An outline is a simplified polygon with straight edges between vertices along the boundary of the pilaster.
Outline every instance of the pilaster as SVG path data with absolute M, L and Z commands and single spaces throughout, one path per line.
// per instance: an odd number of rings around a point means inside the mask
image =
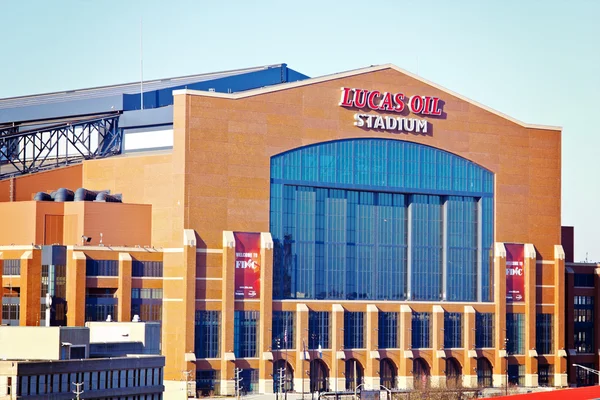
M 400 349 L 400 355 L 398 368 L 397 387 L 401 389 L 413 389 L 414 383 L 412 372 L 412 368 L 413 354 L 411 349 L 412 337 L 412 309 L 407 305 L 400 305 L 400 326 L 402 330 L 399 337 L 400 341 L 399 345 Z
M 533 244 L 524 244 L 524 277 L 525 283 L 524 287 L 525 307 L 525 386 L 532 387 L 538 386 L 537 363 L 536 336 L 536 316 L 537 318 L 536 307 L 537 302 L 536 293 L 536 252 Z
M 345 362 L 343 337 L 344 321 L 344 308 L 339 304 L 332 304 L 332 328 L 331 332 L 332 336 L 332 342 L 331 346 L 332 354 L 332 371 L 330 371 L 330 390 L 336 391 L 345 390 L 345 380 L 342 373 L 345 371 Z
M 67 279 L 66 291 L 67 309 L 67 326 L 85 326 L 86 280 L 86 257 L 84 253 L 80 251 L 71 251 L 70 257 L 67 257 L 67 265 L 66 269 Z
M 260 330 L 259 339 L 259 355 L 260 359 L 259 374 L 259 393 L 271 393 L 273 390 L 273 380 L 271 374 L 273 370 L 273 355 L 271 350 L 272 338 L 272 297 L 273 289 L 272 285 L 273 267 L 273 241 L 270 232 L 261 232 L 260 269 L 260 315 L 259 326 Z
M 41 251 L 37 249 L 33 249 L 24 252 L 21 258 L 21 273 L 20 277 L 21 287 L 20 310 L 20 326 L 40 326 L 41 294 Z
M 296 392 L 306 393 L 310 392 L 310 379 L 309 375 L 310 365 L 309 336 L 308 330 L 309 312 L 309 308 L 304 304 L 296 304 L 296 330 L 295 334 L 296 342 L 296 354 L 301 356 L 296 358 L 294 380 L 294 387 Z
M 224 230 L 223 235 L 222 282 L 221 341 L 222 360 L 221 363 L 221 395 L 233 395 L 235 390 L 234 377 L 234 373 L 236 358 L 234 351 L 234 318 L 235 296 L 234 292 L 235 282 L 235 238 L 233 232 Z
M 119 322 L 127 322 L 131 321 L 131 297 L 132 275 L 132 256 L 128 253 L 119 253 L 118 287 L 117 291 L 118 311 L 117 309 L 118 316 L 115 316 Z
M 445 366 L 445 359 L 446 357 L 444 349 L 444 309 L 438 305 L 433 305 L 432 322 L 432 330 L 431 334 L 432 346 L 431 387 L 445 387 L 446 377 L 444 372 Z
M 503 243 L 496 242 L 494 246 L 494 284 L 495 316 L 495 331 L 494 346 L 496 350 L 493 365 L 493 387 L 502 387 L 506 385 L 507 364 L 506 349 L 506 250 Z
M 565 318 L 567 314 L 562 305 L 566 304 L 565 299 L 565 254 L 562 245 L 554 245 L 554 305 L 554 316 L 553 335 L 555 339 L 554 358 L 554 386 L 559 387 L 563 387 L 567 386 L 567 373 L 566 375 L 567 362 L 566 355 L 567 355 L 565 339 Z
M 378 335 L 378 317 L 379 309 L 373 304 L 367 304 L 366 321 L 366 348 L 367 352 L 366 361 L 364 382 L 366 387 L 369 388 L 379 389 L 380 385 L 380 376 L 377 372 L 379 371 L 379 362 L 380 358 L 379 354 Z
M 462 386 L 468 388 L 477 387 L 477 377 L 476 372 L 477 360 L 476 362 L 477 354 L 475 350 L 476 344 L 476 310 L 471 306 L 465 306 L 464 309 L 463 319 L 464 323 L 463 332 L 464 339 L 463 372 L 463 379 Z

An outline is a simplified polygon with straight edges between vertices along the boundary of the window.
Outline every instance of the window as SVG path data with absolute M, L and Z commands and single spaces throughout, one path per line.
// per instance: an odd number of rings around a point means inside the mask
M 524 314 L 518 314 L 508 313 L 506 317 L 507 334 L 507 338 L 506 349 L 509 354 L 524 354 L 525 350 L 524 319 Z
M 574 286 L 577 287 L 589 287 L 593 288 L 595 286 L 594 283 L 594 274 L 575 273 L 574 276 Z
M 547 364 L 538 364 L 538 386 L 546 386 L 550 387 L 554 386 L 554 366 Z
M 574 338 L 575 350 L 579 353 L 593 353 L 594 351 L 594 299 L 592 296 L 574 296 Z
M 462 339 L 462 313 L 457 313 L 452 312 L 450 313 L 444 313 L 444 348 L 463 348 Z
M 4 261 L 2 275 L 9 276 L 19 276 L 20 274 L 20 259 L 6 259 Z
M 378 317 L 378 343 L 380 349 L 391 349 L 398 348 L 399 317 L 399 313 L 395 312 L 379 312 Z
M 96 260 L 89 258 L 86 261 L 86 276 L 118 276 L 119 264 L 118 260 Z
M 195 320 L 196 329 L 195 330 L 195 353 L 197 358 L 216 358 L 220 357 L 220 335 L 221 315 L 221 311 L 196 311 Z
M 309 311 L 309 349 L 317 349 L 320 347 L 326 349 L 330 348 L 330 312 L 321 312 Z
M 137 288 L 133 288 L 131 293 L 131 315 L 133 316 L 137 315 L 143 321 L 162 321 L 162 307 L 163 289 L 142 288 L 144 289 Z
M 255 311 L 235 311 L 234 318 L 234 352 L 236 356 L 240 358 L 257 357 L 258 355 L 257 350 L 259 313 Z
M 536 349 L 539 354 L 551 354 L 554 352 L 553 347 L 553 314 L 537 314 L 536 319 Z
M 196 390 L 200 392 L 202 396 L 209 396 L 216 395 L 220 394 L 220 370 L 196 370 Z
M 295 313 L 288 311 L 273 311 L 272 324 L 272 349 L 295 349 L 295 344 L 294 336 L 295 328 Z
M 442 300 L 442 254 L 447 254 L 447 301 L 473 301 L 478 299 L 477 280 L 481 281 L 482 301 L 491 301 L 491 270 L 488 254 L 493 242 L 493 207 L 494 181 L 492 173 L 465 159 L 440 150 L 411 142 L 368 138 L 336 141 L 303 147 L 271 157 L 270 229 L 274 243 L 273 298 L 373 300 L 406 300 L 410 291 L 413 300 Z M 412 265 L 408 266 L 409 251 Z
M 133 258 L 132 263 L 132 277 L 163 277 L 163 261 L 141 261 Z
M 521 386 L 525 386 L 525 365 L 510 364 L 508 367 L 508 380 L 510 384 Z
M 427 348 L 431 348 L 430 340 L 431 320 L 431 313 L 425 312 L 412 312 L 412 343 L 411 347 L 414 349 Z
M 85 359 L 85 353 L 86 347 L 84 346 L 71 346 L 70 357 L 70 359 Z
M 360 349 L 365 347 L 364 340 L 364 332 L 365 328 L 364 323 L 364 312 L 350 312 L 346 311 L 344 314 L 344 348 L 349 349 Z
M 494 348 L 495 321 L 495 317 L 494 313 L 476 313 L 476 348 Z
M 117 319 L 118 308 L 117 310 L 118 301 L 116 294 L 116 289 L 92 289 L 88 288 L 86 291 L 86 316 L 85 314 L 86 321 L 106 321 L 107 317 L 110 315 L 113 320 Z
M 588 370 L 581 368 L 575 368 L 576 378 L 576 382 L 577 386 L 592 386 L 598 384 L 598 376 Z M 579 363 L 579 365 L 595 370 L 596 368 L 595 364 L 591 363 Z

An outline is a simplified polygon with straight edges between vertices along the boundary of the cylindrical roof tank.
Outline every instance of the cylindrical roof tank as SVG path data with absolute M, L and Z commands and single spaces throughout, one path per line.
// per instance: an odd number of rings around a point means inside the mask
M 54 197 L 55 202 L 60 202 L 73 201 L 74 197 L 74 192 L 65 188 L 61 188 L 56 191 L 55 198 Z
M 75 192 L 75 196 L 74 201 L 93 201 L 97 196 L 99 192 L 88 190 L 84 188 L 80 188 Z
M 106 192 L 99 192 L 97 196 L 95 200 L 95 201 L 100 202 L 116 202 L 121 203 L 122 199 L 121 195 L 111 195 Z
M 53 199 L 51 195 L 47 193 L 43 192 L 38 192 L 34 197 L 34 201 L 52 201 Z

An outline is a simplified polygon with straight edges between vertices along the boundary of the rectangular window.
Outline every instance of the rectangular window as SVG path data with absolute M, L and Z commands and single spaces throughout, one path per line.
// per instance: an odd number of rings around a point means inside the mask
M 506 317 L 507 337 L 506 349 L 509 354 L 517 354 L 521 355 L 525 353 L 524 314 L 518 314 L 508 313 Z
M 547 364 L 538 364 L 538 385 L 541 386 L 550 387 L 554 386 L 554 366 Z
M 294 335 L 295 329 L 295 313 L 290 311 L 273 311 L 272 324 L 272 350 L 283 349 L 294 349 L 295 347 Z
M 510 384 L 521 386 L 525 386 L 525 365 L 512 364 L 508 366 L 508 380 Z
M 118 276 L 119 263 L 118 260 L 96 260 L 89 258 L 86 261 L 86 276 Z
M 411 339 L 412 345 L 410 346 L 414 349 L 427 348 L 431 348 L 430 340 L 431 322 L 431 313 L 425 312 L 412 312 L 412 332 Z
M 576 353 L 594 353 L 594 298 L 591 296 L 574 296 L 574 341 Z
M 319 347 L 326 349 L 330 348 L 330 312 L 323 312 L 309 311 L 309 349 L 318 349 Z
M 3 270 L 2 274 L 6 276 L 19 276 L 20 274 L 20 259 L 8 259 L 4 260 Z
M 577 287 L 589 287 L 593 288 L 595 286 L 594 283 L 594 274 L 575 273 L 574 276 L 574 286 Z
M 195 316 L 195 353 L 197 358 L 216 358 L 220 357 L 220 337 L 221 315 L 221 311 L 196 311 Z
M 554 354 L 553 343 L 553 314 L 537 314 L 536 319 L 536 349 L 539 355 L 546 354 Z
M 495 320 L 495 313 L 476 313 L 476 348 L 494 348 Z
M 379 312 L 378 317 L 378 343 L 380 349 L 393 349 L 398 348 L 399 317 L 399 313 L 395 312 Z
M 444 348 L 463 348 L 462 339 L 462 314 L 460 313 L 448 312 L 444 314 Z
M 203 396 L 211 396 L 220 394 L 220 370 L 196 370 L 196 390 Z
M 255 311 L 235 311 L 234 318 L 234 352 L 237 358 L 248 358 L 257 357 L 258 332 L 259 312 Z
M 350 312 L 346 311 L 344 314 L 344 349 L 361 349 L 365 347 L 364 338 L 365 325 L 364 324 L 364 312 Z
M 137 288 L 133 288 L 131 294 L 132 299 L 131 302 L 131 315 L 139 317 L 141 321 L 162 321 L 162 307 L 163 289 L 142 288 L 144 289 Z
M 134 259 L 132 262 L 132 277 L 163 277 L 163 261 L 142 261 Z

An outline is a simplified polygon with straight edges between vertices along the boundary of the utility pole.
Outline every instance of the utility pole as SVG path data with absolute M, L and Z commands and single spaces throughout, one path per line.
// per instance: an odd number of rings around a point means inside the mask
M 241 382 L 243 379 L 241 376 L 241 372 L 243 371 L 239 368 L 236 368 L 235 371 L 235 393 L 236 399 L 238 399 L 239 400 L 240 396 Z
M 80 399 L 80 395 L 84 393 L 84 391 L 82 388 L 80 391 L 80 386 L 83 386 L 84 383 L 83 382 L 79 383 L 73 383 L 71 384 L 76 386 L 76 390 L 72 392 L 76 395 L 76 399 L 78 400 Z

